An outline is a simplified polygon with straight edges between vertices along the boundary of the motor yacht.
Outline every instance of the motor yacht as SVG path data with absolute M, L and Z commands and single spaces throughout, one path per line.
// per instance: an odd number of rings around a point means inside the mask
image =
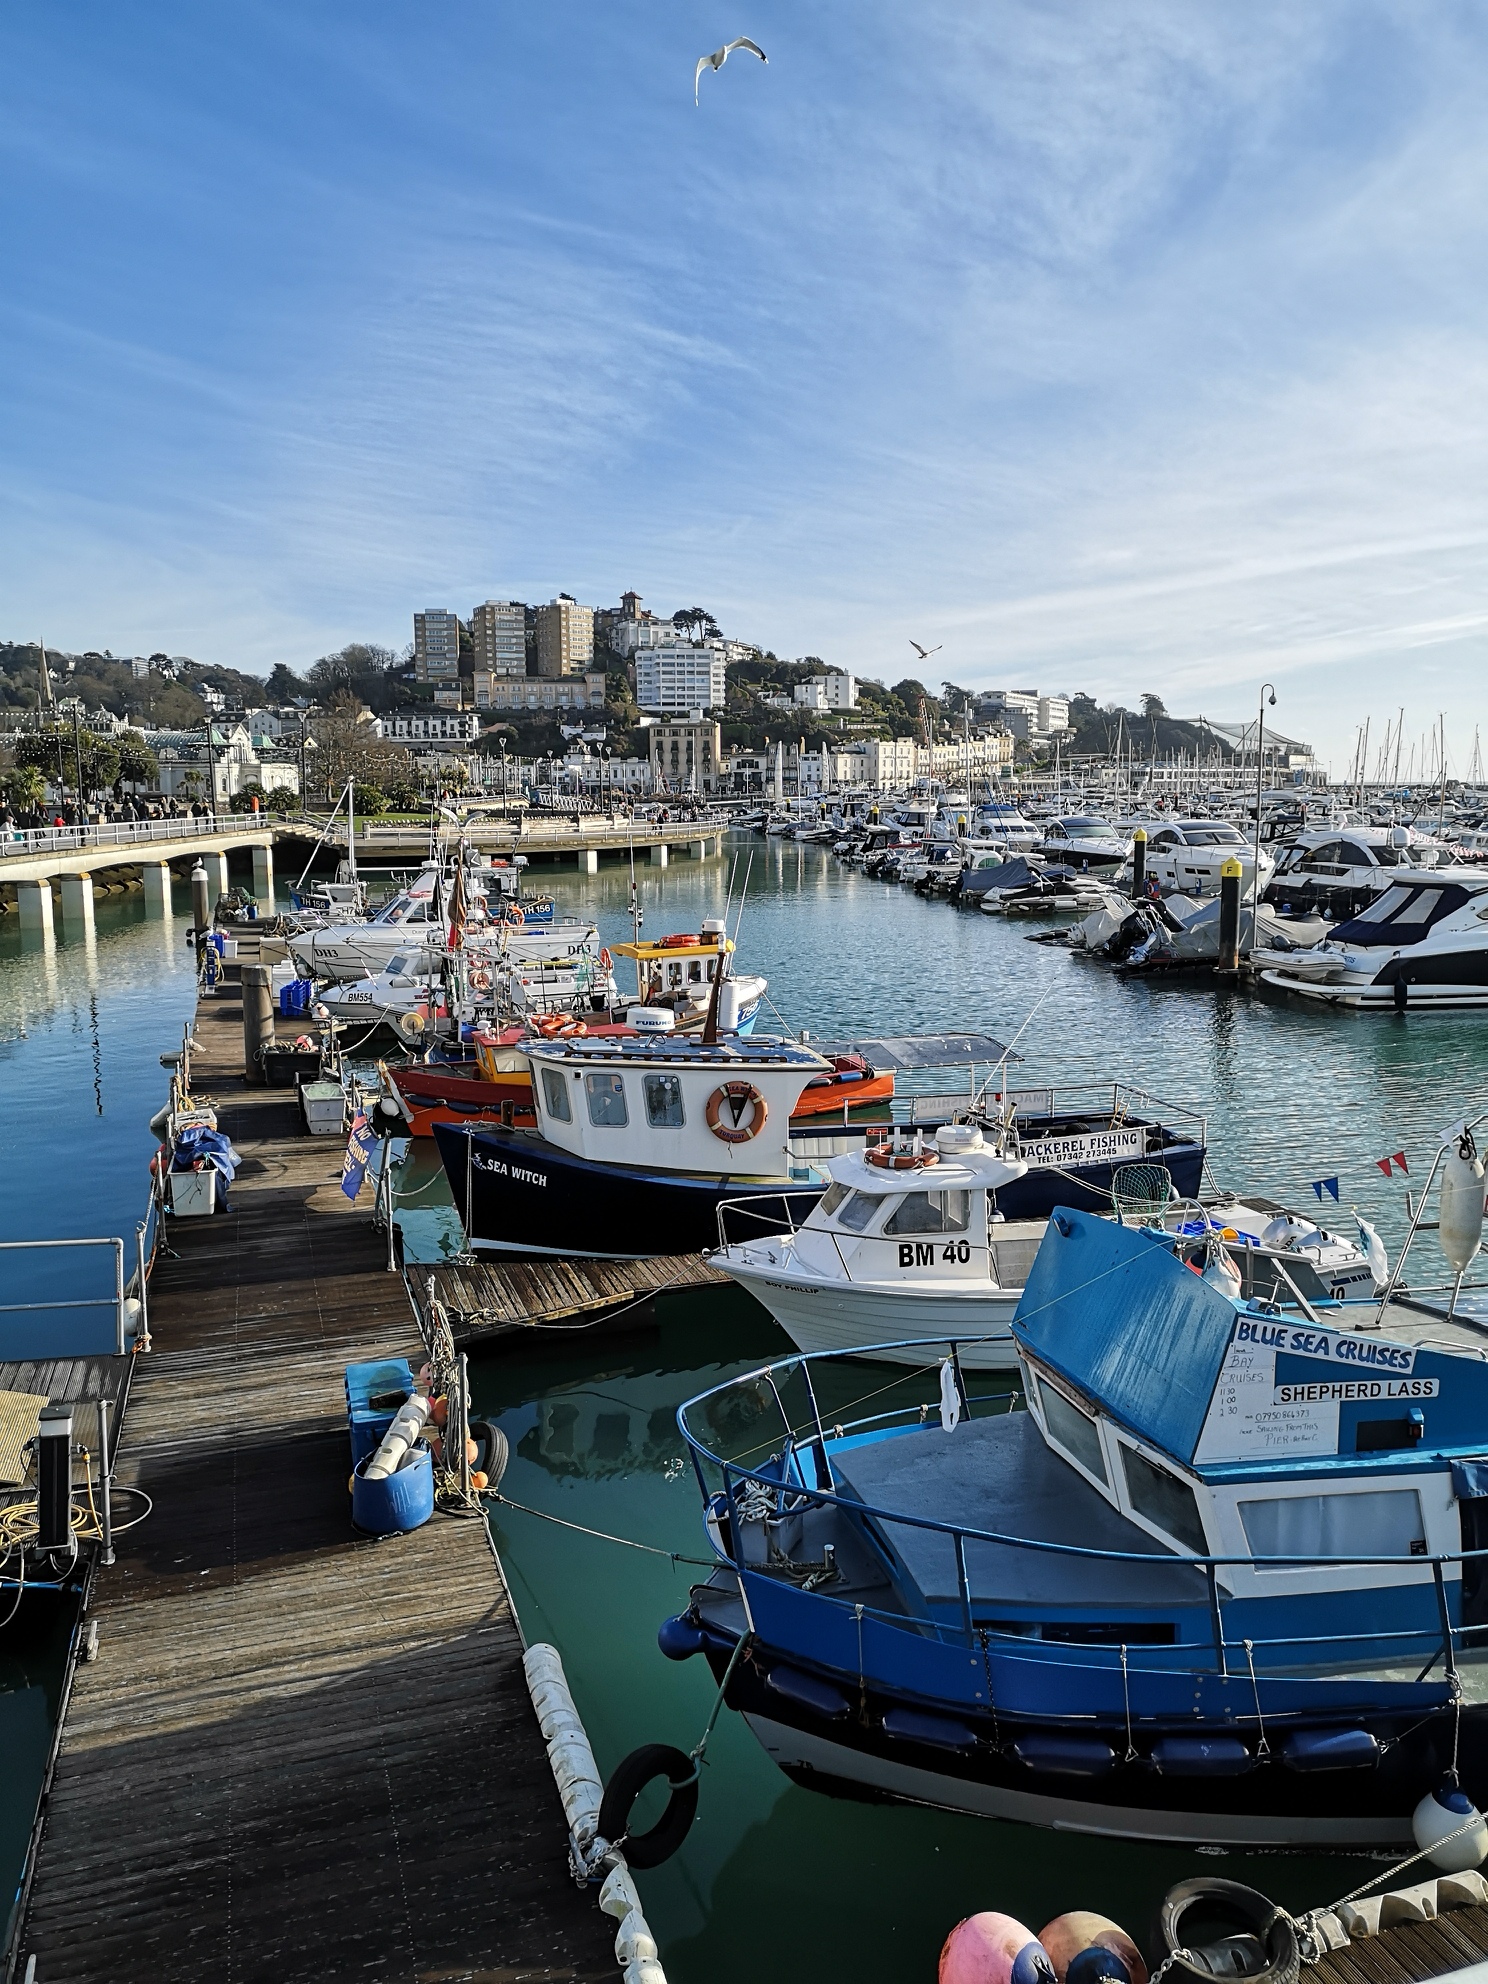
M 1333 926 L 1323 942 L 1300 952 L 1255 949 L 1251 959 L 1268 987 L 1326 1004 L 1358 1010 L 1454 1009 L 1488 1007 L 1488 866 L 1415 870 L 1394 868 L 1388 885 L 1359 914 Z
M 1103 818 L 1085 815 L 1060 817 L 1047 824 L 1039 851 L 1047 865 L 1073 873 L 1116 876 L 1130 856 L 1132 843 Z
M 1180 892 L 1191 897 L 1218 894 L 1224 865 L 1233 858 L 1240 863 L 1242 893 L 1248 895 L 1254 888 L 1255 850 L 1233 823 L 1220 820 L 1148 820 L 1131 823 L 1142 827 L 1148 837 L 1145 861 L 1147 875 L 1166 892 Z M 1275 869 L 1275 856 L 1264 846 L 1260 852 L 1261 889 L 1265 888 Z

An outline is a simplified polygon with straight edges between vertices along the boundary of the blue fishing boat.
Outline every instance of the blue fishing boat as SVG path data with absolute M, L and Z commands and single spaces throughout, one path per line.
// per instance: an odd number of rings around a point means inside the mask
M 1061 1209 L 1053 1215 L 1013 1322 L 1021 1379 L 1014 1396 L 970 1396 L 958 1344 L 925 1344 L 921 1358 L 939 1394 L 882 1412 L 882 1366 L 842 1365 L 842 1353 L 789 1359 L 698 1396 L 680 1410 L 719 1566 L 660 1636 L 673 1658 L 701 1652 L 769 1755 L 802 1784 L 1098 1833 L 1243 1845 L 1392 1845 L 1410 1839 L 1413 1808 L 1455 1781 L 1481 1808 L 1488 1799 L 1488 1339 L 1481 1328 L 1412 1306 L 1246 1298 L 1213 1239 Z M 877 1394 L 871 1418 L 852 1420 L 850 1398 Z

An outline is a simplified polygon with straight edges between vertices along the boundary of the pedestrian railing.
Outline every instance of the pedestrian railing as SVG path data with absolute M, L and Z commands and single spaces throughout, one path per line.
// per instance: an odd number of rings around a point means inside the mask
M 109 822 L 13 830 L 0 840 L 0 857 L 19 857 L 97 847 L 102 848 L 188 840 L 245 827 L 253 829 L 242 815 L 230 827 L 211 816 L 127 822 Z M 268 824 L 261 817 L 257 825 Z

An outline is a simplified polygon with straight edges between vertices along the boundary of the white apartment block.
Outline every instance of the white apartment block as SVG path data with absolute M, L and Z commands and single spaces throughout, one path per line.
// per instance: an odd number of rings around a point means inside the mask
M 458 679 L 460 622 L 457 615 L 445 609 L 429 609 L 414 615 L 414 634 L 416 678 L 420 683 L 450 682 Z
M 470 624 L 475 670 L 503 676 L 526 676 L 526 607 L 521 601 L 487 601 L 473 609 Z
M 1021 740 L 1048 738 L 1069 729 L 1069 698 L 1041 695 L 1031 690 L 992 690 L 979 700 L 982 710 L 1000 716 L 1013 736 Z
M 479 716 L 473 711 L 416 708 L 392 713 L 376 719 L 372 727 L 380 739 L 406 745 L 434 743 L 473 744 L 479 736 Z
M 553 602 L 535 609 L 538 676 L 549 680 L 585 673 L 594 659 L 594 612 L 592 608 L 580 605 L 570 595 L 560 594 Z
M 845 671 L 833 669 L 796 686 L 792 692 L 794 705 L 821 712 L 840 712 L 854 710 L 857 706 L 857 681 L 851 674 Z
M 595 671 L 556 678 L 513 677 L 478 670 L 474 681 L 475 701 L 477 710 L 540 712 L 562 710 L 603 708 L 605 700 L 606 677 L 602 672 Z
M 662 713 L 723 707 L 726 697 L 726 660 L 720 643 L 685 643 L 674 639 L 666 645 L 638 647 L 635 658 L 637 703 L 642 710 Z

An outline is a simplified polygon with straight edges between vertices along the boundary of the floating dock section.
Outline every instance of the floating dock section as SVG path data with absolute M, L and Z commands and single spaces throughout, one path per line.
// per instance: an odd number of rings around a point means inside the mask
M 422 1354 L 400 1276 L 388 1273 L 367 1190 L 354 1206 L 340 1192 L 341 1142 L 302 1134 L 294 1094 L 244 1085 L 240 995 L 231 985 L 198 1008 L 194 1089 L 211 1096 L 242 1160 L 226 1214 L 170 1221 L 150 1290 L 153 1352 L 139 1356 L 117 1450 L 116 1477 L 153 1497 L 153 1514 L 118 1538 L 118 1564 L 96 1583 L 97 1659 L 76 1669 L 15 1969 L 46 1984 L 187 1984 L 223 1980 L 615 1978 L 614 1927 L 569 1875 L 567 1823 L 528 1696 L 520 1636 L 483 1520 L 440 1516 L 413 1533 L 374 1541 L 351 1530 L 343 1369 L 350 1362 Z

